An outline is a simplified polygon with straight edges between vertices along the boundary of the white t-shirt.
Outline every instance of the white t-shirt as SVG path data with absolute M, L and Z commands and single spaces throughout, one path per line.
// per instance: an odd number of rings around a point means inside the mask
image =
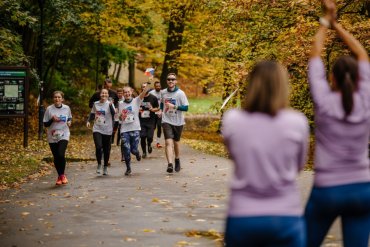
M 156 90 L 152 90 L 148 93 L 151 94 L 157 97 L 158 101 L 158 104 L 162 103 L 161 102 L 161 91 L 157 92 Z
M 53 121 L 51 125 L 51 126 L 48 127 L 47 134 L 47 139 L 48 143 L 56 143 L 60 141 L 61 140 L 65 140 L 69 141 L 70 133 L 69 128 L 67 124 L 68 119 L 72 119 L 71 111 L 69 107 L 69 106 L 62 104 L 61 108 L 57 108 L 54 104 L 49 106 L 48 106 L 44 115 L 43 122 L 49 122 L 52 118 L 53 114 L 59 118 L 59 121 Z
M 121 133 L 125 132 L 134 131 L 140 131 L 141 129 L 140 125 L 139 116 L 140 105 L 142 101 L 139 97 L 135 97 L 130 103 L 126 103 L 125 101 L 120 101 L 119 104 L 119 113 L 121 120 Z
M 151 94 L 157 97 L 158 101 L 158 105 L 160 106 L 161 100 L 161 90 L 157 92 L 155 89 L 152 90 L 148 93 Z M 158 111 L 154 113 L 159 116 L 160 118 L 161 112 L 162 111 Z
M 103 102 L 103 103 L 99 101 L 94 102 L 94 104 L 90 112 L 95 114 L 95 116 L 93 130 L 93 132 L 98 132 L 104 135 L 112 135 L 113 129 L 113 125 L 112 116 L 110 110 L 110 101 L 106 100 L 108 101 Z M 114 109 L 114 105 L 112 104 L 113 109 Z
M 166 89 L 165 89 L 161 91 L 161 101 L 163 104 L 163 106 L 162 123 L 168 123 L 175 126 L 180 126 L 185 124 L 184 113 L 185 112 L 173 109 L 171 110 L 166 107 L 165 102 L 169 102 L 177 106 L 181 106 L 185 105 L 188 106 L 189 104 L 188 100 L 185 94 L 181 89 L 177 89 L 176 91 L 172 92 L 170 92 Z

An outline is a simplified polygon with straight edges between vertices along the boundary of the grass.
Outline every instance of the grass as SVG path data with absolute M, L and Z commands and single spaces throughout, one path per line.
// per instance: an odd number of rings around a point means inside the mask
M 212 96 L 206 96 L 208 97 L 189 98 L 189 111 L 187 111 L 191 114 L 206 114 L 210 113 L 215 114 L 217 113 L 217 111 L 215 107 L 216 104 L 221 101 L 220 97 Z
M 0 183 L 1 185 L 6 184 L 12 184 L 12 183 L 20 181 L 20 179 L 25 177 L 33 173 L 39 169 L 40 162 L 36 158 L 30 157 L 26 157 L 26 155 L 19 155 L 10 160 L 5 164 L 1 164 L 0 167 L 1 176 L 0 177 Z

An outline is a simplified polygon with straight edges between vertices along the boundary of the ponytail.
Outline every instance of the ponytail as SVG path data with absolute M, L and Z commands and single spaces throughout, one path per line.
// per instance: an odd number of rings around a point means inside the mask
M 354 103 L 353 103 L 354 83 L 353 83 L 349 72 L 346 72 L 345 75 L 342 85 L 340 88 L 342 96 L 342 105 L 345 112 L 345 118 L 349 116 L 347 115 L 350 115 L 352 111 Z
M 349 56 L 343 56 L 338 59 L 335 63 L 333 67 L 333 73 L 336 83 L 337 88 L 341 92 L 342 98 L 342 106 L 345 113 L 344 120 L 350 115 L 353 109 L 354 105 L 354 99 L 353 94 L 358 88 L 358 66 L 357 61 L 353 58 Z

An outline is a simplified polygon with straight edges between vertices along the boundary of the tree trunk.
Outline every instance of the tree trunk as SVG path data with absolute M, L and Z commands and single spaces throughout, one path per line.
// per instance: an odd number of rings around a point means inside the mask
M 133 88 L 134 90 L 135 88 L 135 62 L 134 58 L 130 58 L 128 62 L 129 77 L 129 81 L 128 82 L 129 86 Z
M 29 62 L 31 63 L 30 66 L 34 68 L 37 63 L 37 56 L 36 52 L 37 46 L 37 39 L 38 34 L 28 27 L 25 27 L 22 31 L 22 40 L 23 50 L 25 54 L 26 55 L 31 58 L 34 58 Z
M 117 74 L 116 75 L 115 79 L 118 83 L 119 82 L 119 78 L 121 73 L 122 64 L 121 62 L 118 66 Z
M 117 65 L 118 64 L 114 63 L 114 69 L 112 75 L 113 78 L 117 77 L 114 75 L 116 75 Z
M 168 34 L 166 44 L 166 48 L 162 71 L 160 78 L 162 89 L 167 87 L 166 79 L 168 74 L 172 72 L 177 74 L 178 70 L 178 65 L 177 58 L 180 56 L 184 30 L 185 26 L 185 19 L 187 11 L 184 5 L 180 4 L 172 10 L 171 13 L 171 19 L 169 23 Z

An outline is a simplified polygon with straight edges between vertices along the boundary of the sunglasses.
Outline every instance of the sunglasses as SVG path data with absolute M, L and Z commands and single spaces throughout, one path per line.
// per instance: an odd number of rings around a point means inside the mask
M 175 81 L 177 79 L 175 78 L 167 78 L 167 81 Z

